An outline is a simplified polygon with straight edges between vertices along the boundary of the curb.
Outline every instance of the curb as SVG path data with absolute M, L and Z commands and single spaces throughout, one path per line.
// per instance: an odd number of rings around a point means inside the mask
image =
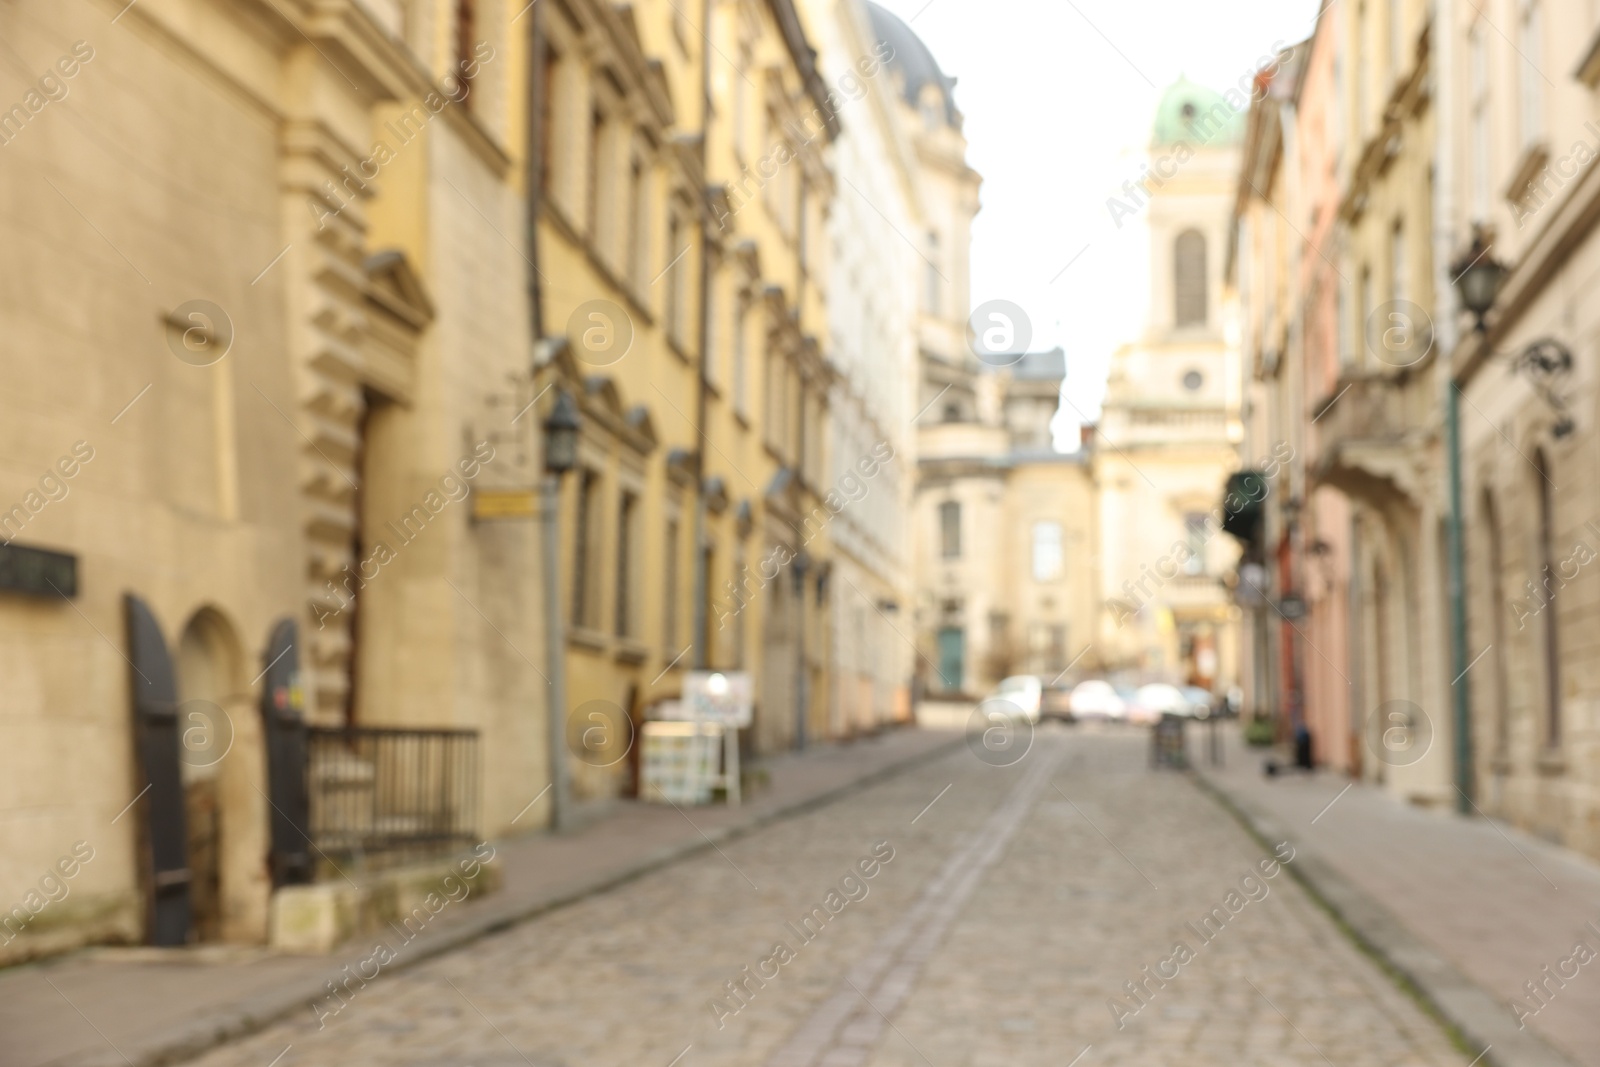
M 1423 942 L 1378 901 L 1352 883 L 1330 865 L 1313 856 L 1302 855 L 1286 868 L 1312 899 L 1330 913 L 1342 930 L 1366 953 L 1376 959 L 1394 981 L 1468 1047 L 1468 1055 L 1483 1050 L 1481 1062 L 1494 1067 L 1578 1067 L 1571 1060 L 1532 1031 L 1519 1029 L 1508 1006 L 1477 984 Z M 1196 768 L 1190 778 L 1263 844 L 1293 839 L 1294 835 L 1273 816 L 1244 801 Z
M 736 823 L 700 833 L 702 837 L 645 854 L 632 863 L 540 899 L 477 915 L 416 944 L 385 967 L 385 972 L 401 971 L 586 898 L 615 889 L 655 871 L 771 825 L 830 804 L 927 763 L 943 758 L 965 743 L 959 733 L 946 742 L 888 764 L 852 780 Z M 103 1054 L 73 1053 L 47 1062 L 40 1067 L 161 1067 L 190 1060 L 215 1047 L 253 1034 L 284 1018 L 326 993 L 323 981 L 287 983 L 279 989 L 249 997 L 212 1012 L 207 1020 L 177 1025 L 142 1047 L 128 1046 Z

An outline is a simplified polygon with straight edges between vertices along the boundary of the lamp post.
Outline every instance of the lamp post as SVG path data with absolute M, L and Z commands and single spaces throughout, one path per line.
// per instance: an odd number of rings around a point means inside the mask
M 562 390 L 544 424 L 544 476 L 542 480 L 542 526 L 548 685 L 547 739 L 551 798 L 551 829 L 559 833 L 569 828 L 570 788 L 565 749 L 565 634 L 560 608 L 560 561 L 559 498 L 562 477 L 576 466 L 578 437 L 581 424 L 577 405 L 570 394 Z
M 1448 545 L 1452 655 L 1457 682 L 1454 686 L 1454 775 L 1458 790 L 1457 810 L 1466 815 L 1471 809 L 1474 790 L 1470 725 L 1471 692 L 1470 688 L 1466 618 L 1463 501 L 1460 431 L 1460 388 L 1453 373 L 1448 373 L 1445 403 L 1450 509 Z M 1474 316 L 1479 342 L 1487 345 L 1487 314 L 1495 303 L 1509 270 L 1490 254 L 1491 240 L 1482 226 L 1474 226 L 1472 244 L 1450 268 L 1461 306 Z

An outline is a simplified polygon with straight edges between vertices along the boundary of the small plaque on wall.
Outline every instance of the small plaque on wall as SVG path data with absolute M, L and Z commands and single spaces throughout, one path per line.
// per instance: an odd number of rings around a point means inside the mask
M 532 490 L 473 490 L 472 518 L 479 521 L 531 518 L 537 514 L 537 496 Z
M 59 596 L 72 597 L 77 593 L 76 557 L 69 554 L 18 545 L 0 544 L 0 591 L 51 597 Z

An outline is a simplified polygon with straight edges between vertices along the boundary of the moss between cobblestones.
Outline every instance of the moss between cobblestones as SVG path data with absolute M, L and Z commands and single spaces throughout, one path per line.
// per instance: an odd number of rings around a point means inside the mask
M 1384 953 L 1348 921 L 1345 917 L 1305 874 L 1302 866 L 1286 865 L 1293 878 L 1303 888 L 1314 905 L 1326 914 L 1354 947 L 1377 966 L 1405 996 L 1438 1025 L 1452 1044 L 1466 1056 L 1474 1056 L 1476 1051 L 1459 1027 L 1447 1016 L 1416 981 L 1392 963 Z M 1214 800 L 1263 848 L 1271 850 L 1275 844 L 1257 828 L 1250 815 L 1200 773 L 1190 770 L 1188 775 L 1195 785 Z M 1494 1065 L 1496 1057 L 1488 1054 L 1481 1062 Z

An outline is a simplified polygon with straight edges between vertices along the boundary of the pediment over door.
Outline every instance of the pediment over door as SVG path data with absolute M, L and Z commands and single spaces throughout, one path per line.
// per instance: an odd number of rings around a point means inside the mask
M 364 299 L 368 316 L 368 330 L 364 347 L 363 384 L 399 402 L 409 405 L 415 399 L 417 375 L 417 351 L 421 337 L 435 317 L 435 308 L 423 284 L 403 252 L 391 249 L 377 252 L 367 257 L 363 264 L 366 276 Z

